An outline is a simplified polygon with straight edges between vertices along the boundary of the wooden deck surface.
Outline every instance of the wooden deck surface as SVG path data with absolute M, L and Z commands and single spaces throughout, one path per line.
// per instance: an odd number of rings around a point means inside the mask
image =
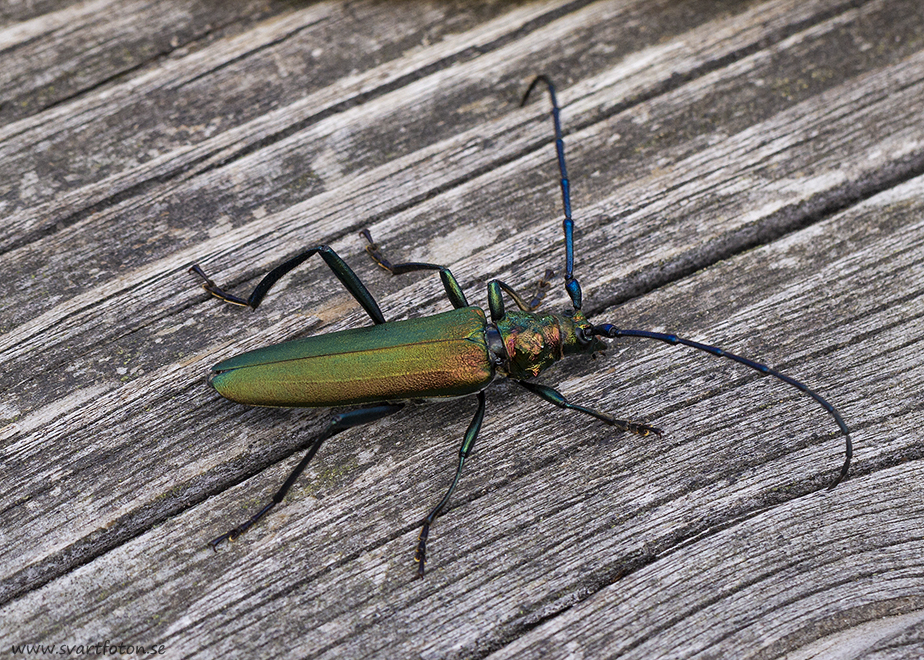
M 90 1 L 0 4 L 0 365 L 0 640 L 8 657 L 34 657 L 20 645 L 153 645 L 169 658 L 264 657 L 333 658 L 915 658 L 924 656 L 924 57 L 924 13 L 918 0 L 424 2 Z M 660 439 L 618 433 L 590 418 L 562 411 L 505 382 L 488 390 L 486 422 L 448 511 L 432 528 L 427 576 L 415 580 L 413 556 L 420 521 L 448 487 L 474 399 L 426 405 L 339 435 L 322 450 L 281 506 L 240 540 L 213 554 L 206 542 L 257 510 L 331 416 L 328 410 L 256 409 L 225 401 L 205 384 L 209 367 L 225 357 L 285 339 L 368 324 L 368 318 L 317 258 L 285 278 L 255 312 L 221 305 L 186 270 L 198 261 L 217 282 L 245 296 L 267 270 L 309 245 L 329 244 L 351 264 L 393 321 L 449 309 L 438 278 L 425 274 L 391 277 L 366 258 L 358 231 L 367 228 L 390 257 L 448 264 L 473 304 L 486 305 L 485 282 L 496 277 L 525 290 L 548 268 L 562 269 L 561 210 L 547 95 L 518 106 L 527 83 L 540 72 L 558 83 L 576 222 L 575 267 L 592 321 L 685 335 L 761 361 L 805 382 L 837 406 L 852 430 L 856 453 L 848 480 L 826 491 L 843 461 L 844 441 L 827 412 L 794 389 L 722 359 L 653 342 L 620 340 L 602 358 L 566 360 L 539 378 L 573 401 L 663 428 Z M 568 306 L 558 277 L 545 309 Z

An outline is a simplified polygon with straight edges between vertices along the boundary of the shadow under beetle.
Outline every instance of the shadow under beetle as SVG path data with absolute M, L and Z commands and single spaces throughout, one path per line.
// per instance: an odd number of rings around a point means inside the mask
M 581 286 L 573 276 L 573 224 L 558 105 L 553 84 L 542 74 L 532 81 L 521 102 L 523 106 L 537 84 L 544 83 L 550 95 L 564 212 L 565 262 L 565 287 L 574 309 L 563 314 L 536 314 L 545 281 L 529 303 L 506 284 L 496 279 L 487 284 L 489 323 L 482 309 L 470 305 L 450 269 L 430 263 L 390 263 L 381 253 L 367 230 L 362 232 L 368 243 L 366 250 L 378 265 L 396 275 L 421 270 L 437 270 L 454 311 L 421 318 L 387 323 L 377 303 L 350 267 L 326 244 L 307 249 L 269 272 L 246 300 L 222 291 L 195 265 L 189 270 L 202 278 L 205 290 L 226 302 L 256 309 L 271 287 L 283 276 L 317 253 L 373 320 L 374 325 L 291 341 L 244 353 L 213 366 L 208 383 L 222 396 L 247 405 L 291 407 L 323 407 L 362 404 L 374 404 L 335 415 L 266 506 L 241 525 L 209 542 L 212 547 L 240 536 L 280 502 L 325 441 L 344 430 L 392 415 L 404 407 L 404 401 L 476 394 L 477 410 L 465 434 L 454 479 L 443 497 L 424 519 L 415 555 L 419 577 L 424 574 L 428 530 L 449 501 L 481 427 L 485 410 L 485 388 L 500 374 L 553 405 L 584 413 L 620 430 L 644 436 L 661 433 L 659 429 L 643 424 L 614 418 L 601 412 L 570 403 L 556 390 L 527 380 L 568 354 L 591 354 L 606 347 L 601 338 L 635 337 L 688 346 L 730 360 L 775 377 L 807 394 L 830 413 L 846 438 L 846 459 L 831 488 L 847 475 L 852 455 L 850 432 L 836 408 L 804 384 L 769 367 L 718 348 L 667 334 L 591 324 L 581 310 Z M 519 310 L 505 310 L 503 293 L 512 299 Z

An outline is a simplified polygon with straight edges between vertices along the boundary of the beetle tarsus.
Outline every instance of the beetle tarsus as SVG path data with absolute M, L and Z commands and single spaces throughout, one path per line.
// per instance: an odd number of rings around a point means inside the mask
M 216 552 L 219 545 L 228 539 L 230 541 L 232 537 L 231 533 L 229 532 L 218 537 L 208 542 L 208 546 L 212 548 Z
M 208 545 L 217 552 L 217 546 L 226 541 L 234 541 L 241 536 L 275 506 L 276 501 L 272 501 L 244 523 L 237 527 L 209 542 Z
M 572 407 L 580 412 L 584 412 L 596 418 L 610 426 L 612 426 L 624 432 L 630 432 L 644 438 L 652 434 L 660 438 L 663 434 L 661 429 L 643 423 L 624 420 L 614 418 L 604 413 L 597 411 L 577 406 Z
M 426 552 L 426 542 L 428 535 L 430 526 L 428 522 L 425 522 L 419 535 L 417 548 L 415 554 L 415 562 L 417 562 L 417 577 L 422 578 L 425 572 Z
M 369 230 L 366 228 L 360 231 L 360 235 L 365 238 L 368 244 L 365 246 L 365 250 L 378 266 L 394 274 L 391 264 L 381 254 L 377 245 L 374 241 Z
M 214 539 L 207 544 L 216 552 L 219 545 L 226 541 L 232 542 L 239 538 L 245 530 L 244 526 L 239 526 Z
M 225 292 L 216 285 L 204 272 L 198 264 L 194 264 L 188 271 L 200 277 L 203 281 L 202 286 L 208 293 L 226 302 L 240 306 L 251 306 L 249 302 L 238 297 Z
M 626 430 L 643 437 L 650 435 L 654 435 L 661 437 L 663 434 L 660 428 L 650 426 L 646 424 L 633 422 L 629 422 Z

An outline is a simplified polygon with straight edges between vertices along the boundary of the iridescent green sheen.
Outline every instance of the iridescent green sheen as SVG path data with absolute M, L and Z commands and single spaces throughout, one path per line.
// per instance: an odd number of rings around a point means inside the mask
M 484 389 L 494 377 L 495 371 L 489 358 L 485 335 L 486 321 L 484 312 L 476 307 L 466 307 L 437 315 L 348 330 L 291 341 L 245 353 L 215 365 L 209 382 L 222 396 L 244 404 L 289 407 L 324 407 L 376 402 L 464 396 Z
M 509 310 L 496 325 L 501 336 L 508 356 L 507 375 L 519 379 L 525 379 L 537 376 L 540 372 L 565 356 L 581 352 L 588 353 L 605 349 L 605 344 L 596 337 L 584 342 L 579 341 L 577 334 L 577 327 L 591 327 L 581 311 L 577 310 L 570 314 L 557 314 L 541 315 L 529 312 Z

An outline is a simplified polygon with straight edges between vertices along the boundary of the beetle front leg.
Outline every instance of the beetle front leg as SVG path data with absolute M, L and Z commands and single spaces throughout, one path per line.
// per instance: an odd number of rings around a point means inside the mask
M 485 395 L 483 391 L 477 394 L 478 400 L 478 406 L 475 415 L 466 432 L 459 454 L 459 462 L 451 485 L 440 502 L 425 518 L 418 540 L 418 544 L 414 559 L 418 564 L 417 576 L 423 578 L 426 558 L 426 543 L 431 525 L 448 503 L 451 496 L 458 483 L 464 462 L 473 449 L 474 442 L 481 428 L 485 411 Z
M 524 310 L 532 312 L 539 308 L 544 298 L 551 286 L 551 279 L 555 276 L 555 272 L 553 269 L 547 268 L 544 274 L 537 283 L 535 292 L 532 299 L 528 305 L 528 309 Z
M 536 291 L 532 300 L 528 302 L 514 289 L 500 280 L 491 280 L 488 284 L 488 301 L 492 322 L 497 323 L 504 319 L 506 314 L 503 299 L 503 292 L 510 296 L 521 311 L 532 312 L 539 307 L 550 284 L 548 280 L 555 275 L 553 270 L 547 269 L 545 275 L 537 284 Z
M 311 441 L 306 454 L 297 466 L 289 475 L 283 484 L 273 496 L 270 502 L 244 523 L 209 542 L 208 545 L 217 551 L 217 546 L 227 540 L 232 541 L 238 538 L 270 511 L 276 505 L 280 503 L 320 448 L 324 441 L 349 428 L 372 422 L 398 412 L 404 407 L 404 403 L 378 405 L 346 412 L 334 416 L 325 430 L 320 436 Z
M 587 414 L 601 421 L 622 431 L 628 431 L 644 437 L 652 434 L 661 436 L 661 430 L 646 424 L 613 418 L 609 415 L 592 409 L 569 403 L 561 393 L 549 387 L 526 381 L 516 380 L 517 383 L 527 390 L 545 400 L 561 408 L 573 410 Z
M 198 264 L 192 266 L 189 271 L 199 276 L 203 281 L 203 288 L 215 297 L 235 305 L 246 306 L 256 309 L 270 289 L 279 279 L 315 254 L 319 254 L 335 275 L 369 315 L 375 324 L 385 323 L 385 319 L 376 301 L 355 273 L 337 253 L 325 244 L 306 250 L 273 269 L 263 278 L 246 300 L 223 291 L 205 274 Z

